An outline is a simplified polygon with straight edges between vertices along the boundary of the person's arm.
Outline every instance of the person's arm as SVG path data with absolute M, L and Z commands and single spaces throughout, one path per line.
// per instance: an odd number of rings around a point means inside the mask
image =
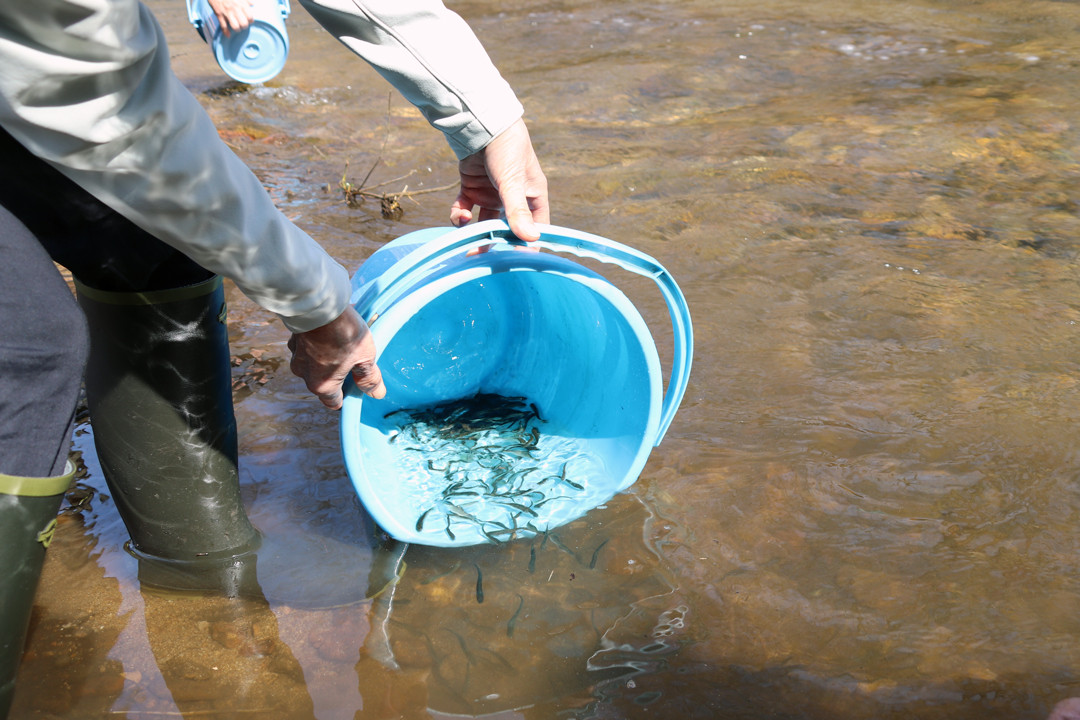
M 441 130 L 458 158 L 463 188 L 451 209 L 451 221 L 460 226 L 472 220 L 472 206 L 480 205 L 479 220 L 498 216 L 503 210 L 514 233 L 529 241 L 540 237 L 533 223 L 549 222 L 547 185 L 522 118 L 523 108 L 466 22 L 437 0 L 299 0 L 314 18 L 351 50 L 363 58 L 415 105 L 435 128 Z
M 350 293 L 348 273 L 276 209 L 254 175 L 223 145 L 205 112 L 170 71 L 166 41 L 151 13 L 136 0 L 82 0 L 79 21 L 72 21 L 71 5 L 63 0 L 0 4 L 0 124 L 17 140 L 122 215 L 216 273 L 231 278 L 250 299 L 276 313 L 297 336 L 343 320 Z M 475 184 L 469 191 L 478 194 L 488 182 L 499 194 L 498 206 L 530 208 L 534 221 L 546 221 L 547 196 L 538 166 L 521 174 L 519 169 L 536 163 L 528 137 L 517 129 L 522 108 L 464 22 L 437 2 L 410 0 L 396 8 L 393 0 L 380 0 L 378 11 L 367 14 L 360 5 L 343 2 L 349 13 L 324 8 L 320 21 L 377 67 L 442 131 Z M 361 337 L 350 347 L 329 348 L 344 365 L 363 342 Z M 455 221 L 466 222 L 468 195 L 462 195 Z M 511 221 L 524 238 L 531 234 L 511 210 Z M 321 387 L 320 370 L 304 378 L 310 387 Z M 477 155 L 491 143 L 493 152 Z M 300 365 L 322 369 L 322 363 Z M 487 180 L 475 170 L 483 166 Z M 303 354 L 308 343 L 297 343 Z M 528 180 L 515 183 L 515 174 Z
M 277 210 L 255 175 L 223 144 L 205 111 L 172 73 L 164 35 L 148 9 L 134 0 L 79 0 L 80 18 L 71 15 L 76 6 L 62 0 L 0 3 L 0 124 L 23 145 L 125 217 L 210 270 L 233 280 L 250 299 L 279 315 L 289 329 L 300 334 L 326 325 L 341 316 L 351 293 L 348 272 Z

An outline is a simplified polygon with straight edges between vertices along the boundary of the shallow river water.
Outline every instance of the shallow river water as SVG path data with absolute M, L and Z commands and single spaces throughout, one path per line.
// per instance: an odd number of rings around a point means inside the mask
M 323 409 L 288 371 L 285 329 L 231 288 L 229 297 L 245 502 L 265 541 L 258 566 L 261 594 L 234 600 L 144 592 L 95 458 L 88 424 L 75 437 L 87 470 L 49 554 L 13 710 L 13 718 L 411 718 L 489 715 L 500 718 L 1044 718 L 1056 701 L 1080 693 L 1080 128 L 1080 6 L 1067 2 L 861 0 L 643 3 L 478 0 L 451 4 L 471 23 L 521 98 L 551 189 L 554 222 L 633 245 L 660 260 L 679 281 L 693 313 L 697 343 L 693 376 L 679 415 L 633 488 L 567 528 L 531 562 L 529 541 L 456 550 L 374 544 L 341 460 L 336 413 Z M 229 85 L 175 1 L 154 0 L 179 74 L 285 212 L 352 271 L 380 245 L 413 229 L 446 223 L 453 190 L 403 199 L 401 220 L 383 219 L 376 201 L 348 207 L 336 186 L 344 170 L 355 185 L 379 158 L 369 185 L 399 178 L 388 190 L 437 188 L 457 179 L 450 149 L 398 95 L 385 82 L 294 7 L 289 66 L 264 88 Z M 632 297 L 653 328 L 665 363 L 671 352 L 664 302 L 645 280 L 604 271 Z

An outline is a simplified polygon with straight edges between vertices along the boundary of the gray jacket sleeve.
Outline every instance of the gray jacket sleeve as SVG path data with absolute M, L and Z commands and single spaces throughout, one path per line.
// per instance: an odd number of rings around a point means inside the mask
M 314 18 L 351 50 L 366 60 L 420 110 L 431 124 L 442 131 L 459 159 L 478 151 L 522 116 L 523 109 L 512 90 L 496 69 L 478 40 L 466 23 L 437 0 L 299 0 Z
M 149 10 L 135 0 L 80 0 L 78 5 L 61 0 L 0 0 L 0 125 L 25 146 L 128 219 L 215 272 L 230 278 L 254 301 L 279 315 L 290 329 L 299 333 L 328 323 L 346 307 L 350 292 L 348 272 L 276 209 L 257 179 L 220 139 L 204 110 L 171 72 L 165 38 Z M 394 83 L 446 136 L 459 158 L 477 151 L 520 116 L 520 107 L 463 21 L 437 4 L 422 0 L 413 11 L 377 12 L 312 6 L 317 18 Z M 472 49 L 460 56 L 443 49 L 445 43 Z M 401 5 L 412 7 L 413 0 L 399 0 Z

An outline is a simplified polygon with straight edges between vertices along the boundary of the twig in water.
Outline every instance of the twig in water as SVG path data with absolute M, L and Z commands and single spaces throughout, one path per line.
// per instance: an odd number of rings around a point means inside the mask
M 404 180 L 417 172 L 418 171 L 414 169 L 405 174 L 405 175 L 370 186 L 366 186 L 367 190 L 371 190 Z
M 362 182 L 360 184 L 361 189 L 365 186 L 375 168 L 382 159 L 382 155 L 385 150 L 390 135 L 391 127 L 391 113 L 392 93 L 388 93 L 387 117 L 386 124 L 386 132 L 384 136 L 384 140 L 378 156 Z
M 399 193 L 378 193 L 373 190 L 405 179 L 416 173 L 415 169 L 400 177 L 370 186 L 366 184 L 381 160 L 390 136 L 391 124 L 391 93 L 388 97 L 386 132 L 382 147 L 377 158 L 359 185 L 354 185 L 347 180 L 349 161 L 346 160 L 344 172 L 338 185 L 343 191 L 345 201 L 351 208 L 361 204 L 365 198 L 379 199 L 382 216 L 387 219 L 400 220 L 403 215 L 403 210 L 400 205 L 400 198 L 406 198 L 415 201 L 413 196 L 452 189 L 460 184 L 458 182 L 435 188 L 421 190 L 409 191 L 407 184 Z

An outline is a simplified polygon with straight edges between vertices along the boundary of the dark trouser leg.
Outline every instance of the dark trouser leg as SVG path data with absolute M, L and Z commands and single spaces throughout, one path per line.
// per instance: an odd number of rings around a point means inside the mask
M 86 323 L 68 287 L 46 252 L 22 223 L 0 206 L 0 265 L 9 276 L 0 284 L 0 409 L 0 472 L 22 476 L 41 477 L 62 473 L 66 462 L 71 429 L 89 344 Z
M 0 286 L 0 430 L 0 718 L 6 717 L 14 689 L 15 674 L 22 650 L 36 588 L 59 505 L 73 475 L 66 471 L 70 436 L 88 345 L 86 323 L 69 289 L 43 248 L 22 223 L 0 206 L 0 264 L 10 275 Z

